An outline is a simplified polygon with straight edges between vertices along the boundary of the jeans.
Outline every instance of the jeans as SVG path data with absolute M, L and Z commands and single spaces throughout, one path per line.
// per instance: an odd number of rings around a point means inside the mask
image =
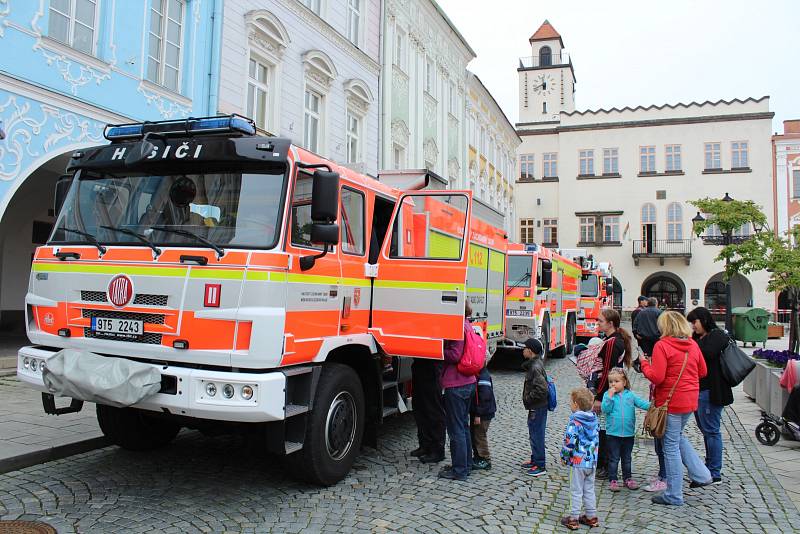
M 714 404 L 709 400 L 710 390 L 704 390 L 699 392 L 698 406 L 695 416 L 696 422 L 703 435 L 706 453 L 705 462 L 713 478 L 721 478 L 723 444 L 720 429 L 722 411 L 723 407 Z
M 683 505 L 682 487 L 683 471 L 681 464 L 685 465 L 688 471 L 689 478 L 693 481 L 700 483 L 708 483 L 712 481 L 711 473 L 701 460 L 691 445 L 683 434 L 683 429 L 692 413 L 683 414 L 668 414 L 665 434 L 663 438 L 667 488 L 663 495 L 664 500 L 669 504 L 676 505 Z
M 528 426 L 531 449 L 531 463 L 535 466 L 544 469 L 546 468 L 545 449 L 545 434 L 548 410 L 546 405 L 544 407 L 528 411 Z
M 659 468 L 658 475 L 658 479 L 662 481 L 666 481 L 666 470 L 664 456 L 663 442 L 663 438 L 654 438 L 654 444 L 656 455 L 657 453 Z
M 471 454 L 472 450 L 470 431 L 469 411 L 472 397 L 475 392 L 475 383 L 462 386 L 454 387 L 445 389 L 444 400 L 445 407 L 447 432 L 450 439 L 450 449 L 453 474 L 459 478 L 466 478 L 470 473 L 472 461 Z
M 595 476 L 595 469 L 570 466 L 571 517 L 575 519 L 579 518 L 582 504 L 586 516 L 590 519 L 596 517 Z
M 632 478 L 631 468 L 632 460 L 632 452 L 634 444 L 634 437 L 620 437 L 611 435 L 607 435 L 608 465 L 608 481 L 617 481 L 618 466 L 621 459 L 622 467 L 623 481 L 627 480 Z

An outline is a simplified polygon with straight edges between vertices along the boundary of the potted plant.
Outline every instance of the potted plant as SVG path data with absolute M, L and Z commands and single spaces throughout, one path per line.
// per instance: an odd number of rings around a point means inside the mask
M 800 354 L 785 350 L 781 351 L 768 349 L 758 349 L 752 354 L 756 359 L 756 367 L 750 375 L 754 375 L 755 389 L 755 400 L 762 409 L 774 415 L 780 415 L 788 395 L 779 385 L 780 377 L 787 363 L 792 360 L 800 359 Z
M 771 321 L 768 324 L 768 339 L 779 339 L 783 337 L 785 333 L 784 326 L 783 324 Z

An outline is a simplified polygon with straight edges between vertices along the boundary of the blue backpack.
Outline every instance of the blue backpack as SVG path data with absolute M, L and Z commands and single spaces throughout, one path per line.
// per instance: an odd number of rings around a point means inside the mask
M 550 376 L 547 376 L 548 392 L 548 411 L 555 411 L 557 404 L 557 393 L 555 384 L 553 380 Z

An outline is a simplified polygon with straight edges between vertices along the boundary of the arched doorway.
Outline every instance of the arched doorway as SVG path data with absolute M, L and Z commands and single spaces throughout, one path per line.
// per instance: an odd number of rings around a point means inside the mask
M 709 279 L 705 287 L 704 294 L 704 301 L 705 307 L 709 309 L 716 320 L 720 321 L 724 320 L 727 299 L 724 275 L 723 273 L 717 273 Z M 752 305 L 752 287 L 748 279 L 741 274 L 736 274 L 730 279 L 731 289 L 731 307 L 746 306 Z
M 64 173 L 72 150 L 45 161 L 25 178 L 20 178 L 21 182 L 15 191 L 10 192 L 0 222 L 0 332 L 24 333 L 24 308 L 32 258 L 36 247 L 47 241 L 55 219 L 53 211 L 54 189 L 58 177 Z
M 681 279 L 672 273 L 664 272 L 659 272 L 651 275 L 646 279 L 642 285 L 642 295 L 649 297 L 654 297 L 658 299 L 659 307 L 674 310 L 683 313 L 685 310 L 686 295 L 685 286 Z
M 552 49 L 548 46 L 544 46 L 540 48 L 539 55 L 539 66 L 552 66 Z
M 623 307 L 623 288 L 617 277 L 613 277 L 613 308 L 619 311 L 621 311 Z

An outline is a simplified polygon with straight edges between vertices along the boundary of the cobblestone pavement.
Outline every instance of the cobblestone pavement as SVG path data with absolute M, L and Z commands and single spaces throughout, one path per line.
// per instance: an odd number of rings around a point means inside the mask
M 561 401 L 556 412 L 550 415 L 547 434 L 548 475 L 533 480 L 517 467 L 529 454 L 525 415 L 519 400 L 523 376 L 519 372 L 499 371 L 494 372 L 499 412 L 489 431 L 494 460 L 492 471 L 476 473 L 465 483 L 437 479 L 438 467 L 423 465 L 406 453 L 416 446 L 414 421 L 409 414 L 393 419 L 381 429 L 379 450 L 365 449 L 349 477 L 334 487 L 321 489 L 294 482 L 279 458 L 261 456 L 241 437 L 209 438 L 195 432 L 183 432 L 170 447 L 156 453 L 136 454 L 111 447 L 0 475 L 0 519 L 44 520 L 62 532 L 328 532 L 564 532 L 558 522 L 569 503 L 567 470 L 555 462 L 568 412 L 565 397 L 579 383 L 570 360 L 552 360 L 547 366 L 557 382 Z M 726 409 L 724 420 L 725 455 L 724 484 L 710 489 L 689 490 L 687 483 L 684 507 L 655 507 L 643 491 L 610 492 L 598 481 L 598 505 L 602 527 L 593 532 L 790 532 L 797 531 L 798 512 L 770 471 L 733 412 Z M 656 461 L 651 441 L 638 440 L 634 455 L 634 475 L 641 480 L 655 471 Z M 699 448 L 699 433 L 690 422 L 691 440 Z M 643 392 L 646 380 L 638 376 L 634 388 Z

